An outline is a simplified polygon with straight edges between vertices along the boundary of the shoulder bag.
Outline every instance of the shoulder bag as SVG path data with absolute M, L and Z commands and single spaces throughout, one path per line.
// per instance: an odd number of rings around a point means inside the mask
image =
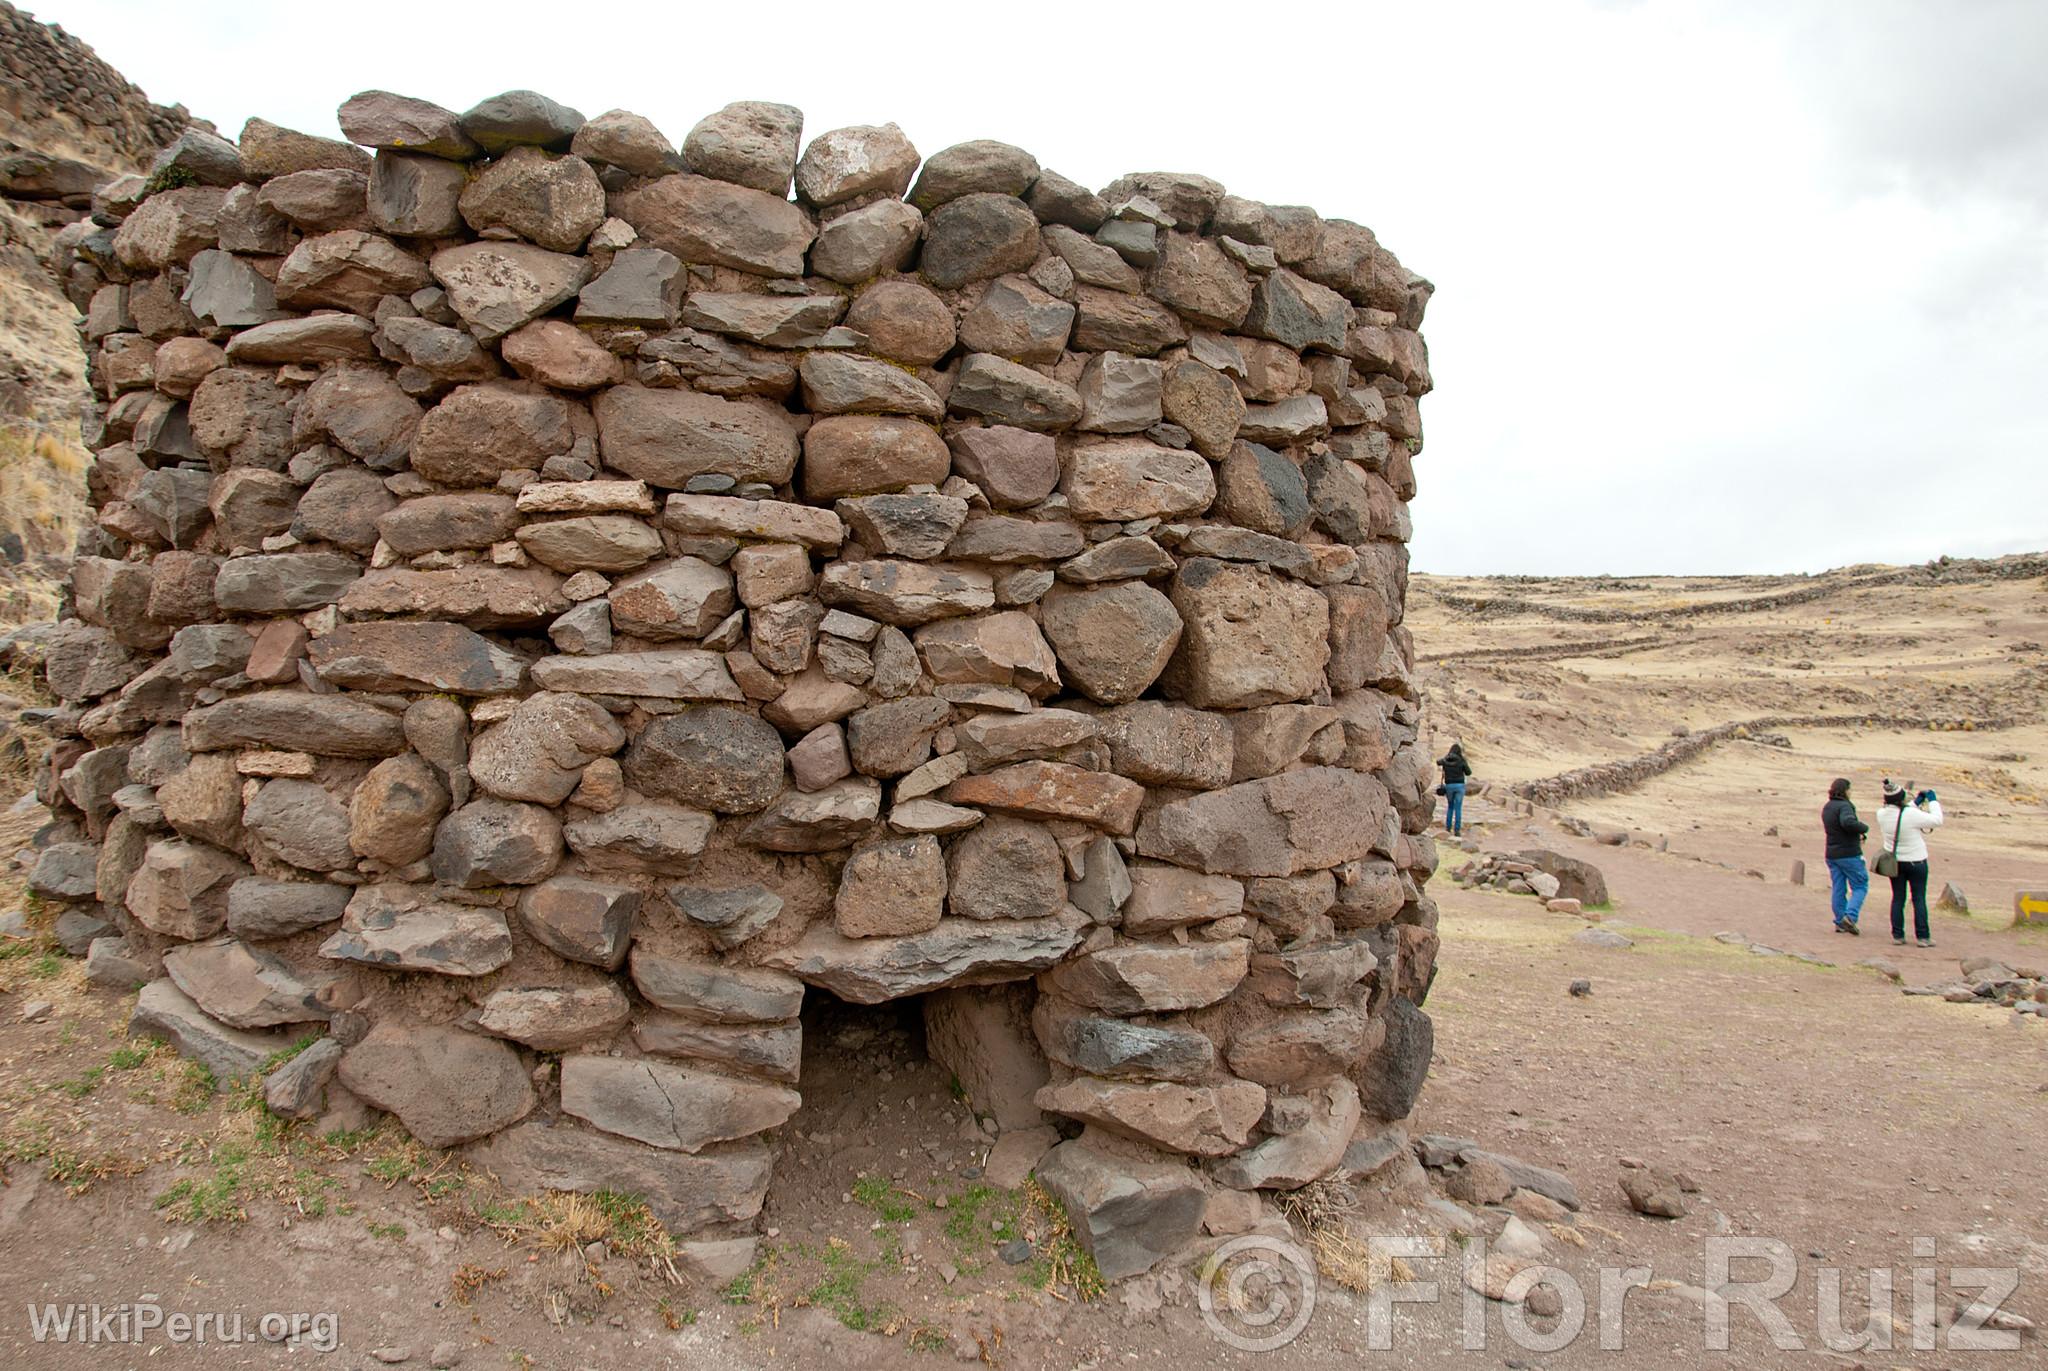
M 1880 820 L 1878 828 L 1880 843 L 1880 851 L 1873 864 L 1873 870 L 1876 875 L 1888 878 L 1897 876 L 1899 867 L 1897 848 L 1902 837 L 1905 811 L 1903 807 L 1881 806 L 1880 811 Z M 1885 848 L 1881 814 L 1884 807 L 1896 808 L 1897 814 L 1890 848 Z

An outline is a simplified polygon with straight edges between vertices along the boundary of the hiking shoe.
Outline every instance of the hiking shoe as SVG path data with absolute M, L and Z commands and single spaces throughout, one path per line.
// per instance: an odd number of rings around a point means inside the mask
M 1905 946 L 1907 940 L 1902 937 L 1894 937 L 1892 941 L 1895 946 Z
M 1933 948 L 1935 944 L 1931 938 L 1925 938 L 1916 940 L 1916 946 L 1920 948 L 1929 949 Z
M 1860 936 L 1860 927 L 1855 921 L 1847 921 L 1842 926 L 1844 931 L 1853 936 Z

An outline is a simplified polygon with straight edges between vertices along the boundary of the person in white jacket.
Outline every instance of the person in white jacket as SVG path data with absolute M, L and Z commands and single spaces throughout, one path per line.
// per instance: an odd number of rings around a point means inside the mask
M 1883 783 L 1883 802 L 1875 822 L 1882 851 L 1896 857 L 1896 872 L 1891 875 L 1891 926 L 1894 944 L 1905 945 L 1904 908 L 1909 892 L 1913 900 L 1916 945 L 1926 949 L 1934 946 L 1930 931 L 1927 892 L 1929 873 L 1929 854 L 1925 833 L 1943 824 L 1943 812 L 1933 789 L 1918 791 L 1909 807 L 1906 791 L 1887 779 Z

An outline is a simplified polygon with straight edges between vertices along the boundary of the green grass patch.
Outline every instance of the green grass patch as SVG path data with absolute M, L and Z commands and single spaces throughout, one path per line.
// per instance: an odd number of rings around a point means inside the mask
M 774 1244 L 761 1244 L 753 1264 L 723 1288 L 722 1297 L 727 1304 L 746 1305 L 756 1303 L 769 1287 L 769 1278 L 781 1260 L 780 1250 Z
M 898 1189 L 882 1177 L 862 1176 L 855 1181 L 852 1190 L 855 1202 L 873 1212 L 884 1221 L 894 1223 L 907 1222 L 915 1217 L 917 1211 L 913 1197 Z
M 216 1151 L 211 1172 L 203 1177 L 187 1177 L 155 1197 L 153 1205 L 168 1221 L 190 1223 L 241 1222 L 248 1218 L 243 1196 L 248 1154 L 244 1148 L 227 1144 Z
M 82 1194 L 98 1181 L 120 1172 L 131 1172 L 141 1168 L 133 1164 L 124 1164 L 117 1158 L 84 1152 L 67 1146 L 55 1145 L 49 1151 L 47 1174 L 50 1180 L 63 1186 L 70 1194 Z
M 382 1130 L 382 1124 L 373 1124 L 355 1129 L 334 1129 L 321 1136 L 320 1143 L 326 1148 L 345 1154 L 349 1154 L 359 1150 L 377 1137 Z
M 1024 1279 L 1031 1285 L 1047 1290 L 1062 1282 L 1072 1285 L 1081 1299 L 1092 1300 L 1104 1293 L 1105 1283 L 1093 1257 L 1083 1249 L 1070 1233 L 1062 1233 L 1044 1240 L 1036 1247 L 1031 1261 L 1024 1268 Z
M 523 1199 L 507 1203 L 495 1201 L 487 1201 L 475 1207 L 474 1212 L 480 1221 L 491 1226 L 505 1226 L 535 1223 L 538 1217 L 529 1203 Z
M 365 1165 L 365 1170 L 368 1175 L 383 1182 L 387 1188 L 411 1179 L 421 1171 L 421 1159 L 411 1147 L 405 1146 L 395 1150 L 387 1151 L 370 1159 Z
M 887 1322 L 891 1311 L 886 1305 L 868 1305 L 862 1298 L 864 1281 L 882 1262 L 861 1259 L 843 1239 L 832 1238 L 818 1255 L 825 1275 L 805 1293 L 803 1302 L 830 1311 L 844 1326 L 857 1331 L 875 1331 Z
M 1018 1224 L 1022 1206 L 1020 1197 L 1014 1192 L 978 1183 L 968 1186 L 947 1200 L 944 1230 L 949 1239 L 962 1246 L 976 1246 L 1009 1241 L 1020 1235 Z
M 397 1136 L 389 1139 L 385 1148 L 365 1163 L 365 1172 L 383 1183 L 387 1189 L 402 1182 L 410 1182 L 425 1199 L 433 1200 L 447 1197 L 465 1189 L 468 1183 L 458 1170 L 452 1169 L 452 1159 L 445 1154 L 432 1151 L 409 1137 Z
M 256 1076 L 266 1076 L 272 1071 L 290 1061 L 319 1041 L 322 1035 L 313 1032 L 286 1047 L 271 1053 L 257 1071 Z
M 637 1194 L 603 1189 L 595 1192 L 590 1197 L 609 1228 L 606 1240 L 613 1249 L 628 1255 L 665 1254 L 672 1250 L 672 1240 L 665 1227 L 653 1214 L 643 1197 Z
M 331 1177 L 311 1168 L 298 1167 L 293 1169 L 289 1179 L 282 1188 L 282 1198 L 296 1208 L 306 1218 L 323 1218 L 334 1209 L 334 1201 L 330 1193 L 337 1188 L 337 1182 Z
M 189 1116 L 202 1112 L 214 1102 L 219 1090 L 219 1082 L 213 1071 L 203 1063 L 196 1061 L 185 1061 L 178 1086 L 169 1106 L 176 1112 Z
M 1094 1259 L 1074 1237 L 1064 1208 L 1033 1178 L 1023 1186 L 1022 1198 L 1033 1239 L 1033 1257 L 1024 1270 L 1024 1281 L 1048 1292 L 1061 1284 L 1070 1285 L 1080 1300 L 1089 1301 L 1102 1295 L 1106 1286 Z
M 96 1066 L 87 1069 L 77 1077 L 56 1083 L 52 1088 L 74 1099 L 81 1099 L 93 1092 L 101 1082 L 106 1072 L 106 1066 Z

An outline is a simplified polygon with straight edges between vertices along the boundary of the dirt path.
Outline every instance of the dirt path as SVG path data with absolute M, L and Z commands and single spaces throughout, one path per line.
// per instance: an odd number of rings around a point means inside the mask
M 735 1297 L 699 1281 L 673 1284 L 642 1259 L 506 1238 L 478 1221 L 491 1197 L 450 1188 L 430 1160 L 376 1141 L 343 1158 L 291 1157 L 287 1165 L 334 1176 L 327 1215 L 309 1220 L 273 1197 L 261 1157 L 248 1166 L 243 1223 L 168 1222 L 153 1206 L 179 1176 L 207 1176 L 240 1126 L 231 1100 L 178 1115 L 179 1073 L 160 1058 L 104 1083 L 75 1104 L 92 1119 L 92 1146 L 148 1165 L 70 1196 L 39 1163 L 14 1163 L 1 1206 L 0 1359 L 8 1367 L 386 1365 L 372 1354 L 404 1349 L 422 1367 L 437 1344 L 453 1344 L 463 1367 L 777 1367 L 824 1355 L 843 1366 L 933 1365 L 988 1355 L 1001 1365 L 1183 1367 L 1191 1354 L 1217 1366 L 1354 1366 L 1375 1322 L 1363 1298 L 1326 1283 L 1307 1329 L 1284 1351 L 1259 1357 L 1220 1345 L 1205 1327 L 1182 1274 L 1127 1284 L 1090 1303 L 1046 1295 L 996 1248 L 1039 1221 L 1025 1202 L 976 1193 L 970 1171 L 984 1147 L 918 1044 L 914 1022 L 873 1014 L 814 1031 L 815 1047 L 867 1065 L 866 1084 L 807 1104 L 766 1214 L 779 1264 Z M 1780 1359 L 1745 1312 L 1731 1319 L 1738 1365 L 1960 1365 L 1952 1353 L 1898 1350 L 1867 1360 L 1819 1352 L 1815 1271 L 1822 1263 L 1895 1267 L 1904 1292 L 1916 1235 L 1935 1241 L 1934 1266 L 2013 1266 L 2023 1277 L 2011 1310 L 2048 1323 L 2048 1179 L 2034 1163 L 2048 1101 L 2048 1023 L 2014 1027 L 2006 1013 L 1904 997 L 1873 974 L 1757 957 L 1707 938 L 1741 894 L 1750 934 L 1796 946 L 1812 899 L 1673 857 L 1587 846 L 1606 866 L 1630 950 L 1590 949 L 1571 940 L 1585 924 L 1521 898 L 1443 888 L 1445 967 L 1428 1005 L 1438 1022 L 1438 1059 L 1414 1129 L 1457 1134 L 1572 1175 L 1586 1201 L 1574 1244 L 1552 1235 L 1548 1256 L 1597 1297 L 1601 1267 L 1648 1266 L 1664 1286 L 1627 1297 L 1624 1351 L 1602 1352 L 1595 1318 L 1577 1344 L 1539 1358 L 1508 1338 L 1497 1305 L 1482 1302 L 1489 1351 L 1465 1352 L 1456 1257 L 1414 1263 L 1417 1277 L 1444 1283 L 1443 1303 L 1400 1307 L 1376 1364 L 1429 1368 L 1515 1364 L 1554 1366 L 1729 1365 L 1702 1347 L 1705 1241 L 1714 1234 L 1782 1239 L 1803 1273 L 1781 1306 L 1812 1351 Z M 115 1354 L 33 1343 L 25 1323 L 29 1303 L 135 1300 L 148 1294 L 172 1308 L 335 1312 L 342 1346 L 329 1360 L 276 1347 L 146 1347 Z M 96 994 L 68 999 L 50 1022 L 0 1028 L 11 1077 L 71 1081 L 119 1040 L 117 1005 Z M 1616 1184 L 1624 1156 L 1688 1172 L 1701 1185 L 1688 1217 L 1667 1223 L 1629 1213 Z M 879 1128 L 882 1144 L 855 1151 L 843 1143 L 855 1126 Z M 1986 1364 L 2037 1365 L 2040 1343 Z M 1565 992 L 1580 976 L 1593 983 L 1586 999 Z
M 1671 836 L 1667 852 L 1638 846 L 1615 847 L 1574 836 L 1546 818 L 1511 818 L 1500 810 L 1481 810 L 1496 818 L 1467 828 L 1489 851 L 1550 848 L 1594 864 L 1604 872 L 1617 902 L 1613 918 L 1703 936 L 1729 931 L 1787 952 L 1799 952 L 1848 966 L 1866 957 L 1881 957 L 1898 966 L 1908 984 L 1922 985 L 1954 980 L 1962 958 L 1981 956 L 2048 967 L 2048 927 L 2010 928 L 2011 891 L 2044 874 L 2040 866 L 2018 857 L 1951 846 L 1938 852 L 1930 896 L 1950 879 L 1966 887 L 1981 914 L 1966 915 L 1936 908 L 1932 915 L 1933 949 L 1893 945 L 1889 929 L 1889 880 L 1873 877 L 1861 917 L 1862 935 L 1852 938 L 1834 933 L 1827 874 L 1817 841 L 1784 839 L 1753 831 L 1702 828 Z M 1805 885 L 1792 885 L 1789 872 L 1795 859 L 1805 862 Z M 1443 858 L 1452 870 L 1468 857 L 1452 849 Z M 1913 936 L 1910 904 L 1905 911 L 1907 936 Z M 1762 880 L 1744 873 L 1765 872 Z
M 174 1058 L 126 1042 L 124 999 L 81 989 L 76 966 L 53 957 L 0 960 L 0 1368 L 458 1365 L 471 1371 L 985 1364 L 1018 1367 L 1584 1368 L 2048 1366 L 2039 1336 L 2006 1353 L 1911 1347 L 1913 1268 L 1930 1267 L 1941 1325 L 1955 1310 L 1954 1267 L 2014 1271 L 2013 1312 L 2048 1325 L 2047 1021 L 1902 993 L 1854 960 L 1881 954 L 1915 984 L 1949 979 L 1963 955 L 2048 965 L 2048 931 L 2002 930 L 2013 888 L 2048 886 L 2048 724 L 1987 733 L 1789 730 L 1791 748 L 1732 742 L 1633 791 L 1572 805 L 1573 817 L 1645 837 L 1650 847 L 1608 847 L 1474 803 L 1487 848 L 1554 847 L 1603 867 L 1616 903 L 1604 924 L 1634 939 L 1624 950 L 1574 942 L 1586 924 L 1522 898 L 1437 886 L 1444 944 L 1432 998 L 1438 1053 L 1413 1129 L 1453 1134 L 1570 1174 L 1586 1204 L 1575 1225 L 1534 1225 L 1544 1254 L 1592 1300 L 1585 1332 L 1554 1352 L 1511 1338 L 1501 1305 L 1464 1297 L 1457 1246 L 1410 1264 L 1443 1298 L 1377 1315 L 1373 1300 L 1324 1279 L 1305 1329 L 1279 1352 L 1255 1355 L 1218 1341 L 1197 1309 L 1191 1271 L 1171 1268 L 1084 1300 L 1047 1208 L 979 1177 L 988 1141 L 923 1052 L 916 1024 L 881 1011 L 806 1024 L 807 1079 L 841 1082 L 806 1094 L 765 1212 L 764 1262 L 735 1284 L 672 1270 L 634 1208 L 513 1196 L 388 1132 L 321 1140 L 269 1124 L 234 1092 L 206 1089 Z M 1957 699 L 1987 713 L 2041 710 L 2048 601 L 2038 580 L 1888 587 L 1655 628 L 1662 642 L 1618 658 L 1446 660 L 1426 672 L 1435 727 L 1472 745 L 1484 778 L 1506 782 L 1654 749 L 1680 728 L 1751 714 L 1851 712 L 1904 697 L 1923 714 Z M 1879 886 L 1859 941 L 1832 934 L 1814 820 L 1830 775 L 1854 775 L 1866 810 L 1881 774 L 1938 784 L 1955 821 L 1936 838 L 1935 880 L 1963 883 L 1980 914 L 1936 917 L 1936 951 L 1891 946 Z M 263 1312 L 333 1315 L 336 1351 L 315 1344 L 60 1346 L 31 1338 L 29 1305 L 144 1301 L 174 1312 L 240 1311 L 251 1334 Z M 1780 1307 L 1804 1348 L 1778 1350 L 1747 1311 L 1731 1315 L 1732 1353 L 1706 1348 L 1710 1239 L 1777 1239 L 1798 1269 Z M 1428 652 L 1535 648 L 1587 632 L 1551 618 L 1461 620 L 1424 595 L 1410 621 Z M 1895 1273 L 1893 1347 L 1833 1352 L 1822 1345 L 1821 1276 L 1844 1266 L 1848 1322 L 1861 1324 L 1866 1266 Z M 1767 577 L 1736 585 L 1540 583 L 1515 594 L 1663 612 L 1689 595 L 1770 595 Z M 1700 1187 L 1675 1221 L 1633 1214 L 1618 1187 L 1623 1158 L 1683 1171 Z M 1420 1234 L 1434 1194 L 1416 1172 L 1366 1196 L 1353 1233 Z M 1713 941 L 1722 931 L 1840 964 L 1826 969 Z M 1648 1267 L 1649 1289 L 1603 1297 L 1601 1271 Z M 1620 1308 L 1624 1347 L 1602 1349 L 1600 1315 Z M 51 1013 L 24 1024 L 20 1007 L 41 998 Z

